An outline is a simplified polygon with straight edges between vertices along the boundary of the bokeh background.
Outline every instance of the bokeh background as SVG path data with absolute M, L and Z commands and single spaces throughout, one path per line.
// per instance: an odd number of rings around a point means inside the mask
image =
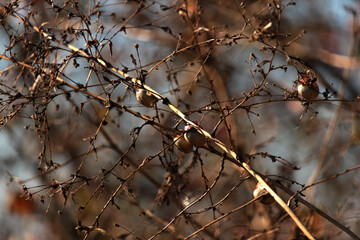
M 199 121 L 203 129 L 212 133 L 221 116 L 221 110 L 226 113 L 248 98 L 237 110 L 226 118 L 231 134 L 222 122 L 214 135 L 243 157 L 256 170 L 296 192 L 306 186 L 321 181 L 302 192 L 302 197 L 354 232 L 360 235 L 360 180 L 358 172 L 360 148 L 359 63 L 360 2 L 355 0 L 249 1 L 226 0 L 148 1 L 4 1 L 0 1 L 0 51 L 3 57 L 0 62 L 0 115 L 1 119 L 0 144 L 0 239 L 148 239 L 165 226 L 192 201 L 197 201 L 156 239 L 181 239 L 222 215 L 251 200 L 255 181 L 236 165 L 226 162 L 222 168 L 222 158 L 201 147 L 186 155 L 171 145 L 174 132 L 165 128 L 182 129 L 185 124 L 168 107 L 160 102 L 153 108 L 146 108 L 136 101 L 134 85 L 96 63 L 94 58 L 100 57 L 118 69 L 125 70 L 133 77 L 144 79 L 145 83 L 166 97 L 192 120 Z M 301 234 L 279 206 L 275 204 L 269 206 L 256 202 L 202 231 L 195 239 L 302 239 Z M 315 212 L 292 200 L 291 206 L 315 237 L 322 239 L 352 239 L 348 235 Z M 316 101 L 306 102 L 296 94 L 298 72 L 310 70 L 316 74 L 321 93 Z M 91 96 L 56 83 L 56 75 L 74 85 L 125 106 L 134 111 L 149 116 L 165 127 L 156 127 L 135 115 L 115 107 L 111 108 Z M 40 27 L 61 42 L 46 40 L 33 27 Z M 91 57 L 87 58 L 71 51 L 66 43 L 85 50 Z M 95 222 L 99 229 L 92 229 L 86 238 L 86 230 Z M 291 197 L 279 189 L 278 194 L 286 201 Z M 149 160 L 141 170 L 135 170 L 145 160 Z M 40 84 L 36 83 L 37 76 L 43 76 Z M 196 200 L 207 191 L 201 201 Z M 252 95 L 257 86 L 260 90 Z

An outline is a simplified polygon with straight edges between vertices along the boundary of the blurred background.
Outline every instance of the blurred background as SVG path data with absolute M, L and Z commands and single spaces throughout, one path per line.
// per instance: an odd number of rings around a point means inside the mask
M 204 148 L 194 148 L 191 153 L 183 153 L 173 145 L 173 135 L 185 126 L 179 117 L 160 101 L 150 108 L 140 105 L 135 96 L 136 88 L 132 82 L 109 69 L 115 67 L 142 81 L 168 99 L 191 120 L 200 122 L 201 127 L 229 146 L 256 170 L 293 191 L 303 191 L 299 195 L 359 236 L 360 232 L 360 178 L 358 173 L 360 149 L 359 60 L 360 2 L 355 0 L 249 1 L 230 0 L 126 1 L 4 1 L 0 1 L 0 110 L 0 187 L 0 239 L 150 239 L 183 239 L 214 220 L 251 200 L 256 181 L 242 169 Z M 202 230 L 192 239 L 303 239 L 302 234 L 278 204 L 264 205 L 257 201 Z M 349 235 L 316 212 L 292 200 L 290 205 L 312 234 L 319 239 L 352 239 Z M 314 74 L 321 93 L 315 101 L 305 101 L 297 92 L 298 81 L 308 69 Z M 72 51 L 67 43 L 84 51 L 88 56 Z M 101 66 L 95 59 L 100 58 L 108 62 L 108 69 Z M 285 202 L 291 197 L 283 191 L 277 191 Z M 49 34 L 53 39 L 46 39 L 36 28 Z M 74 86 L 61 84 L 57 77 Z M 109 99 L 119 105 L 108 106 Z M 104 102 L 95 95 L 108 100 Z

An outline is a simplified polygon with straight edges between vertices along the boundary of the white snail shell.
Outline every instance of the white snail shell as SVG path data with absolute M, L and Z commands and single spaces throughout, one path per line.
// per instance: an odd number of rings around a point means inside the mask
M 260 202 L 264 204 L 269 205 L 275 202 L 274 198 L 270 195 L 263 185 L 259 182 L 258 182 L 255 189 L 254 188 L 253 194 L 254 198 L 261 197 L 259 200 Z M 270 187 L 275 191 L 273 192 L 277 192 L 276 188 L 270 179 L 266 178 L 265 179 L 265 180 Z

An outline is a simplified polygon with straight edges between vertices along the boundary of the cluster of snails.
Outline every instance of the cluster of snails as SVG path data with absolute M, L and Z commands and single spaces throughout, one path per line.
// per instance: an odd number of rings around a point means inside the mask
M 205 145 L 207 140 L 205 136 L 198 131 L 194 126 L 189 124 L 185 126 L 184 130 L 180 130 L 176 135 L 174 139 L 176 147 L 181 151 L 185 153 L 189 153 L 193 151 L 193 147 L 201 147 Z M 301 95 L 303 99 L 308 100 L 312 100 L 316 99 L 319 93 L 319 88 L 316 82 L 316 76 L 315 78 L 309 69 L 305 74 L 300 75 L 299 85 L 297 89 L 299 95 Z M 258 198 L 261 203 L 268 205 L 273 203 L 276 201 L 274 199 L 266 189 L 264 185 L 258 182 L 253 192 L 254 198 Z M 153 94 L 146 90 L 142 88 L 137 88 L 136 95 L 136 99 L 143 105 L 147 107 L 152 107 L 158 100 Z M 264 178 L 265 182 L 276 192 L 277 192 L 276 188 L 274 184 L 269 178 Z M 198 122 L 194 121 L 195 124 L 199 126 Z
M 180 130 L 178 134 L 174 137 L 175 144 L 179 150 L 185 153 L 190 153 L 193 149 L 193 147 L 201 147 L 205 145 L 206 141 L 206 137 L 197 131 L 195 127 L 189 124 L 185 126 L 184 130 Z M 152 93 L 145 89 L 138 87 L 136 91 L 136 98 L 138 102 L 147 107 L 152 107 L 159 100 Z M 199 126 L 198 122 L 195 121 L 193 122 Z

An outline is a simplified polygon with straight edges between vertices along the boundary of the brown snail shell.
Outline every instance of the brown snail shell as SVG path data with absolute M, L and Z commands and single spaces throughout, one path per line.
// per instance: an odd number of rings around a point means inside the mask
M 158 99 L 152 94 L 148 91 L 144 89 L 138 88 L 136 92 L 136 99 L 143 105 L 147 107 L 151 107 L 156 103 Z
M 298 92 L 304 99 L 308 100 L 312 100 L 316 99 L 319 93 L 319 88 L 316 82 L 314 82 L 309 85 L 305 85 L 301 83 L 300 84 L 298 87 Z
M 181 151 L 185 153 L 189 153 L 193 151 L 193 145 L 192 145 L 185 139 L 184 135 L 179 135 L 174 138 L 175 144 L 176 147 Z

